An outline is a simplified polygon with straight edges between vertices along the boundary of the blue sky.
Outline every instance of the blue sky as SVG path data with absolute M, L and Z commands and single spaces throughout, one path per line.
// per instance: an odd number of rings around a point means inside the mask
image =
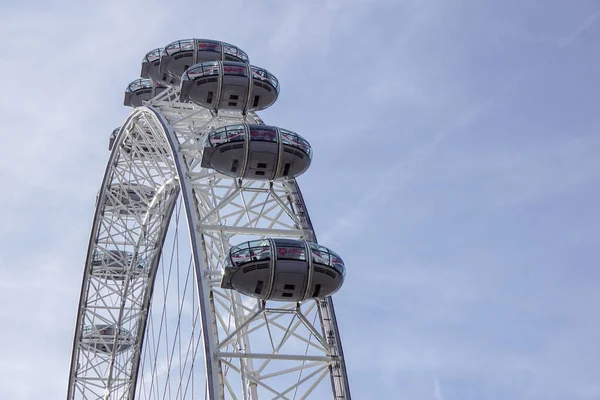
M 573 0 L 531 1 L 276 0 L 186 1 L 108 1 L 100 2 L 51 1 L 22 3 L 0 2 L 0 72 L 4 78 L 0 107 L 2 138 L 0 216 L 0 350 L 0 399 L 64 398 L 77 303 L 94 202 L 108 156 L 108 136 L 131 111 L 122 106 L 124 88 L 138 75 L 145 52 L 183 37 L 217 38 L 238 45 L 248 53 L 252 63 L 274 72 L 283 86 L 278 102 L 260 115 L 268 123 L 296 131 L 311 141 L 315 153 L 312 167 L 299 180 L 320 241 L 342 255 L 348 267 L 346 284 L 334 297 L 355 399 L 456 400 L 600 400 L 599 258 L 600 142 L 600 7 L 596 1 Z

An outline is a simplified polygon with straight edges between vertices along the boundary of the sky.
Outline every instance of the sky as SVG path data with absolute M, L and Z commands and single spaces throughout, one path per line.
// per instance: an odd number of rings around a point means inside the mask
M 481 0 L 342 0 L 102 1 L 0 1 L 0 65 L 4 94 L 0 99 L 1 141 L 0 182 L 0 399 L 52 399 L 65 397 L 79 292 L 96 197 L 107 161 L 109 135 L 132 110 L 121 106 L 126 85 L 138 77 L 144 53 L 181 38 L 209 38 L 231 42 L 248 52 L 252 63 L 276 74 L 282 86 L 280 98 L 271 108 L 259 113 L 266 123 L 292 129 L 308 139 L 315 151 L 312 166 L 299 180 L 319 241 L 343 256 L 347 267 L 346 283 L 334 297 L 353 397 L 359 399 L 440 400 L 600 400 L 600 290 L 600 245 L 600 158 L 596 155 L 600 144 L 600 3 L 591 0 L 503 1 Z

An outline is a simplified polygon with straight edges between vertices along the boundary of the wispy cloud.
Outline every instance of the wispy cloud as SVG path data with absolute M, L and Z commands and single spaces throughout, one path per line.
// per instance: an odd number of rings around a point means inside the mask
M 580 24 L 576 28 L 571 35 L 563 38 L 558 41 L 558 48 L 564 48 L 572 44 L 576 40 L 583 34 L 594 26 L 598 21 L 600 14 L 595 13 L 591 15 Z

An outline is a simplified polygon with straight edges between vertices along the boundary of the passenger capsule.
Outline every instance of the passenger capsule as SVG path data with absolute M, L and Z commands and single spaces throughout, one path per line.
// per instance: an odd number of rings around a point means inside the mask
M 158 153 L 168 157 L 169 156 L 169 152 L 166 146 L 156 141 L 141 140 L 141 141 L 136 140 L 139 134 L 137 130 L 130 130 L 121 143 L 121 150 L 134 158 L 141 158 Z M 111 151 L 115 145 L 121 126 L 113 130 L 110 136 L 109 143 L 109 151 Z M 154 134 L 150 128 L 146 127 L 142 127 L 145 131 L 146 136 L 151 138 Z
M 141 214 L 146 212 L 148 205 L 156 193 L 153 189 L 142 185 L 131 184 L 128 186 L 112 185 L 107 188 L 106 209 L 107 212 L 112 212 L 124 215 L 133 214 Z
M 121 128 L 122 127 L 116 127 L 112 132 L 110 136 L 109 143 L 109 151 L 112 151 L 113 148 L 118 134 Z
M 208 133 L 204 146 L 204 150 L 202 158 L 202 168 L 212 168 L 225 175 L 238 178 L 245 178 L 257 180 L 271 180 L 296 177 L 306 171 L 310 164 L 312 156 L 312 150 L 310 145 L 305 139 L 293 132 L 273 126 L 240 124 L 222 127 Z
M 133 254 L 129 252 L 117 250 L 110 250 L 108 251 L 101 251 L 95 254 L 92 263 L 92 275 L 100 277 L 105 277 L 109 279 L 120 281 L 125 279 L 128 275 L 132 277 L 137 277 L 143 272 L 143 268 L 142 264 L 138 262 L 135 267 L 132 267 L 133 261 Z
M 127 330 L 123 328 L 118 328 L 113 325 L 98 324 L 91 326 L 87 326 L 83 329 L 82 336 L 82 344 L 91 350 L 100 352 L 102 353 L 111 354 L 116 347 L 116 353 L 124 352 L 135 344 L 135 337 Z
M 161 93 L 167 88 L 161 83 L 154 82 L 150 79 L 137 79 L 129 84 L 125 92 L 124 103 L 125 106 L 137 107 L 142 106 L 144 102 L 149 100 Z
M 224 61 L 217 62 L 205 62 L 190 66 L 182 76 L 180 98 L 181 102 L 189 100 L 205 107 L 215 110 L 229 110 L 242 112 L 262 110 L 272 105 L 277 99 L 279 92 L 279 84 L 277 78 L 264 69 L 240 62 Z
M 142 67 L 140 76 L 143 78 L 148 78 L 163 85 L 172 86 L 179 85 L 180 81 L 181 75 L 175 76 L 171 75 L 168 71 L 161 71 L 160 66 L 161 62 L 161 58 L 164 53 L 164 48 L 157 48 L 147 53 L 142 62 Z
M 298 240 L 276 238 L 245 242 L 231 248 L 227 256 L 221 288 L 234 289 L 243 294 L 264 300 L 285 301 L 303 301 L 310 298 L 323 298 L 336 292 L 342 285 L 345 274 L 345 267 L 343 261 L 337 254 L 325 247 L 314 243 Z
M 161 53 L 159 67 L 159 73 L 157 77 L 161 78 L 166 74 L 175 77 L 179 79 L 186 70 L 191 66 L 202 62 L 211 61 L 232 61 L 248 63 L 249 59 L 246 53 L 236 46 L 224 42 L 202 39 L 188 39 L 176 41 L 166 46 Z M 155 58 L 153 53 L 152 58 Z

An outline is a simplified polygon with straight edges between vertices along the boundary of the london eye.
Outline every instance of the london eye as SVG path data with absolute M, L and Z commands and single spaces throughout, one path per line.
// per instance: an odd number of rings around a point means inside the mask
M 141 76 L 126 87 L 124 104 L 134 110 L 109 139 L 110 156 L 97 198 L 83 276 L 73 344 L 67 399 L 76 399 L 350 399 L 350 390 L 338 325 L 331 296 L 342 287 L 346 271 L 343 259 L 325 243 L 319 245 L 296 178 L 309 168 L 314 153 L 306 138 L 289 128 L 267 125 L 255 112 L 271 107 L 281 91 L 277 78 L 265 69 L 250 64 L 248 55 L 235 45 L 213 40 L 183 39 L 153 50 L 143 58 Z

